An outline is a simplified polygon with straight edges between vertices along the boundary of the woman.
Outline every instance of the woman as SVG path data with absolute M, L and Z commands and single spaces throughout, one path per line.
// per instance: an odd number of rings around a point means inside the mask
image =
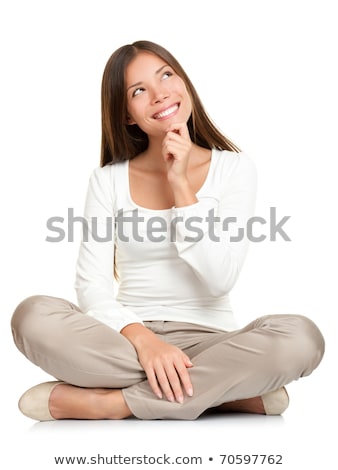
M 25 415 L 38 420 L 67 419 L 122 419 L 132 415 L 142 419 L 194 419 L 210 408 L 266 414 L 280 414 L 288 407 L 287 383 L 309 374 L 318 366 L 324 351 L 324 340 L 316 325 L 307 317 L 296 315 L 270 315 L 259 318 L 243 328 L 238 327 L 230 307 L 228 294 L 238 278 L 248 247 L 248 240 L 243 231 L 254 210 L 256 187 L 256 175 L 253 161 L 219 132 L 207 116 L 192 84 L 180 65 L 168 51 L 148 40 L 120 47 L 107 62 L 102 81 L 102 143 L 101 166 L 94 171 L 90 179 L 85 208 L 88 229 L 81 244 L 77 265 L 76 287 L 79 307 L 65 300 L 44 296 L 29 297 L 17 307 L 12 320 L 13 335 L 18 348 L 33 362 L 59 380 L 34 386 L 21 397 L 19 407 Z M 113 292 L 114 265 L 119 281 L 119 290 L 115 299 Z

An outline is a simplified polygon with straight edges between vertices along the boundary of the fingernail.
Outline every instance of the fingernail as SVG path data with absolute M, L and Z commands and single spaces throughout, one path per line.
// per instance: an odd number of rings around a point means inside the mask
M 177 402 L 181 404 L 183 403 L 183 395 L 182 397 L 181 395 L 177 397 Z
M 159 391 L 157 394 L 157 395 L 159 399 L 162 399 L 163 396 L 162 395 Z
M 191 396 L 189 397 L 193 396 L 193 389 L 192 388 L 188 388 L 187 391 L 188 396 Z
M 174 396 L 170 395 L 172 396 L 168 396 L 168 400 L 171 402 L 174 402 L 175 401 Z

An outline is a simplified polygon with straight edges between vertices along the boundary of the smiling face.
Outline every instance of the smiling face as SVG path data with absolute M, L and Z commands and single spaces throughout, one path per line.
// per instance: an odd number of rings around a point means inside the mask
M 128 120 L 128 124 L 136 124 L 150 137 L 162 136 L 170 124 L 177 122 L 187 122 L 191 114 L 192 109 L 191 100 L 184 82 L 166 62 L 154 54 L 146 52 L 140 52 L 130 63 L 126 70 L 125 78 L 127 94 Z

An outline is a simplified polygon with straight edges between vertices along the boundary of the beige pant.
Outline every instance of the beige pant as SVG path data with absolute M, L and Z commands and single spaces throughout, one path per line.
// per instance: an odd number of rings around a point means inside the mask
M 23 301 L 15 310 L 12 320 L 12 329 L 15 342 L 20 351 L 31 361 L 56 378 L 77 386 L 115 388 L 121 389 L 127 404 L 133 414 L 140 419 L 195 419 L 207 409 L 231 401 L 262 395 L 310 373 L 319 365 L 324 352 L 324 340 L 316 325 L 308 318 L 298 315 L 270 315 L 259 318 L 240 330 L 229 332 L 224 332 L 188 323 L 159 321 L 145 322 L 146 326 L 158 335 L 161 339 L 182 349 L 190 358 L 194 365 L 189 371 L 194 389 L 194 397 L 186 397 L 183 404 L 169 402 L 165 399 L 158 399 L 151 390 L 134 348 L 124 336 L 96 320 L 82 313 L 77 306 L 65 300 L 47 296 L 33 296 Z

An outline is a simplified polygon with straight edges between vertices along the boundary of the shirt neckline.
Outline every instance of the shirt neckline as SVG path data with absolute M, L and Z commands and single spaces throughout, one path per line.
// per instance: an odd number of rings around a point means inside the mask
M 171 211 L 175 207 L 164 209 L 152 209 L 142 206 L 138 204 L 132 199 L 131 194 L 130 188 L 129 171 L 129 161 L 131 160 L 126 160 L 125 169 L 126 186 L 127 190 L 127 195 L 130 205 L 140 210 L 159 213 L 167 213 Z M 214 165 L 216 149 L 211 149 L 211 155 L 210 162 L 207 174 L 204 181 L 199 189 L 196 193 L 197 197 L 203 192 L 208 185 L 212 174 Z

